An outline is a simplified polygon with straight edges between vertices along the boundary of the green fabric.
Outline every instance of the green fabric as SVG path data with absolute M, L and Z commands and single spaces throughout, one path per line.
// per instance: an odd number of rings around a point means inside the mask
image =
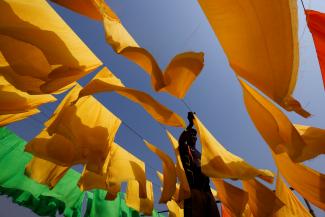
M 28 153 L 24 152 L 24 147 L 26 142 L 6 128 L 0 128 L 0 194 L 6 195 L 12 198 L 13 202 L 29 208 L 39 215 L 44 216 L 56 216 L 57 211 L 67 217 L 80 217 L 84 195 L 84 193 L 80 191 L 77 185 L 80 175 L 80 174 L 70 169 L 66 174 L 51 191 L 47 186 L 39 184 L 24 175 L 25 165 L 31 160 L 32 156 Z

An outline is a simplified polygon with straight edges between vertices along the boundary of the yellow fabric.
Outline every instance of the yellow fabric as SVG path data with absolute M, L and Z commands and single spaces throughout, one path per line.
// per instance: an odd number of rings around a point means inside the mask
M 248 200 L 248 193 L 241 189 L 224 181 L 221 179 L 212 179 L 214 184 L 215 185 L 218 192 L 218 197 L 224 206 L 225 206 L 229 209 L 231 213 L 236 214 L 233 216 L 242 216 L 245 210 Z
M 45 0 L 35 0 L 31 1 L 19 0 L 5 0 L 0 2 L 0 27 L 2 54 L 0 58 L 1 66 L 1 73 L 10 78 L 10 82 L 17 88 L 23 91 L 30 91 L 34 93 L 47 93 L 57 91 L 61 91 L 63 87 L 70 84 L 95 69 L 102 64 L 101 62 L 89 49 L 71 29 L 51 7 Z M 10 43 L 4 46 L 9 40 Z
M 56 101 L 56 98 L 51 95 L 47 94 L 41 95 L 31 95 L 25 92 L 23 92 L 17 89 L 13 86 L 0 74 L 0 106 L 1 104 L 0 111 L 0 117 L 1 115 L 10 114 L 14 114 L 27 112 L 30 110 L 35 109 L 39 106 L 43 104 Z
M 243 89 L 244 101 L 248 112 L 256 127 L 265 140 L 269 145 L 269 146 L 275 153 L 279 153 L 286 151 L 294 162 L 301 162 L 325 153 L 325 148 L 322 142 L 325 136 L 325 131 L 319 129 L 311 128 L 308 131 L 308 136 L 301 136 L 297 130 L 283 112 L 241 79 L 239 79 Z M 306 140 L 306 143 L 303 137 L 312 137 L 316 136 L 312 139 Z M 308 129 L 304 130 L 300 126 L 302 134 Z
M 171 199 L 175 192 L 176 188 L 176 171 L 174 163 L 172 159 L 165 153 L 156 147 L 146 141 L 144 141 L 147 147 L 161 159 L 163 166 L 163 177 L 164 175 L 163 184 L 163 188 L 160 199 L 159 198 L 159 203 L 166 203 Z
M 151 97 L 151 96 L 144 92 L 129 88 L 125 87 L 121 81 L 107 68 L 105 66 L 80 92 L 79 97 L 85 96 L 99 92 L 107 92 L 114 91 L 119 94 L 138 104 L 144 108 L 155 120 L 162 124 L 178 127 L 185 127 L 185 123 L 181 117 L 158 102 Z
M 169 213 L 168 217 L 184 217 L 184 209 L 180 207 L 178 203 L 174 200 L 172 200 L 167 202 L 167 206 Z
M 137 211 L 142 213 L 146 215 L 150 215 L 151 216 L 153 209 L 154 200 L 153 187 L 151 182 L 150 181 L 146 181 L 146 191 L 147 193 L 145 198 L 141 198 L 139 194 L 139 183 L 135 180 L 130 180 L 127 185 L 125 201 L 127 206 L 136 210 Z
M 49 188 L 53 188 L 58 182 L 65 174 L 68 170 L 70 168 L 57 165 L 54 163 L 35 157 L 33 157 L 31 161 L 26 165 L 25 172 L 26 175 L 31 178 L 35 181 L 42 184 L 49 186 Z
M 252 180 L 247 180 L 243 181 L 243 184 L 244 190 L 248 192 L 248 201 L 249 207 L 253 215 L 253 216 L 264 217 L 270 217 L 282 207 L 284 206 L 284 203 L 278 198 L 277 197 L 274 192 L 256 180 L 254 179 L 250 179 Z
M 253 178 L 257 176 L 262 179 L 268 182 L 272 183 L 274 176 L 272 172 L 268 170 L 261 169 L 257 169 L 249 164 L 241 158 L 231 153 L 222 146 L 205 127 L 198 118 L 199 117 L 195 116 L 194 123 L 198 133 L 202 145 L 201 168 L 202 172 L 206 175 L 212 178 L 225 178 L 240 179 L 245 180 Z
M 259 0 L 240 1 L 236 0 L 198 0 L 228 58 L 230 65 L 237 74 L 248 81 L 288 111 L 294 111 L 307 118 L 310 114 L 303 109 L 298 101 L 291 96 L 295 86 L 297 78 L 299 61 L 298 30 L 297 0 L 270 1 L 266 2 Z
M 289 217 L 312 217 L 312 216 L 307 210 L 300 202 L 299 200 L 294 194 L 286 185 L 283 181 L 280 175 L 278 173 L 276 186 L 276 190 L 275 194 L 285 205 L 272 216 L 275 217 L 284 217 L 282 216 Z
M 167 130 L 166 129 L 167 136 L 171 143 L 172 144 L 176 159 L 176 172 L 180 185 L 178 197 L 175 198 L 176 201 L 179 202 L 190 197 L 191 196 L 190 189 L 185 172 L 181 159 L 178 147 L 179 146 L 178 142 L 172 134 Z
M 82 190 L 88 190 L 97 188 L 107 190 L 109 191 L 112 187 L 113 189 L 116 184 L 120 185 L 123 181 L 124 182 L 131 180 L 136 180 L 139 184 L 140 189 L 139 190 L 141 198 L 146 196 L 146 183 L 145 166 L 144 162 L 139 159 L 127 151 L 122 147 L 115 143 L 114 142 L 111 146 L 104 165 L 105 171 L 102 175 L 96 173 L 89 170 L 85 167 L 78 184 Z
M 321 209 L 325 210 L 325 175 L 305 166 L 302 164 L 294 163 L 289 157 L 286 153 L 276 154 L 273 153 L 273 157 L 279 170 L 279 171 L 291 187 L 292 187 L 301 195 L 307 200 L 315 205 Z
M 0 115 L 0 126 L 4 126 L 14 122 L 19 121 L 28 117 L 32 115 L 36 114 L 40 112 L 38 109 L 33 109 L 26 112 L 15 114 L 10 114 Z

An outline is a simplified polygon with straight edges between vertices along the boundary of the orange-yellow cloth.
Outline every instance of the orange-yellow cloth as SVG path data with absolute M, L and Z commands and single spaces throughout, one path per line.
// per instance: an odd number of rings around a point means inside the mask
M 282 207 L 284 206 L 284 203 L 276 196 L 274 192 L 256 180 L 254 179 L 250 179 L 252 180 L 247 180 L 243 181 L 243 184 L 244 190 L 248 192 L 248 201 L 249 207 L 254 216 L 263 217 L 270 217 Z
M 303 206 L 299 200 L 294 194 L 286 185 L 283 181 L 280 175 L 278 173 L 276 185 L 276 190 L 275 194 L 285 205 L 274 214 L 273 217 L 312 217 L 312 216 L 307 209 Z
M 167 202 L 167 206 L 169 213 L 168 217 L 184 217 L 184 209 L 180 207 L 180 205 L 174 200 L 172 200 Z
M 312 34 L 317 54 L 321 71 L 322 74 L 324 87 L 325 87 L 325 36 L 325 31 L 323 27 L 325 24 L 325 13 L 322 13 L 317 11 L 309 10 L 305 10 L 305 12 L 309 29 Z
M 137 211 L 142 213 L 146 215 L 150 215 L 151 216 L 153 210 L 154 198 L 152 182 L 148 181 L 146 181 L 146 191 L 147 193 L 145 198 L 141 198 L 139 194 L 139 183 L 135 180 L 130 180 L 127 185 L 125 201 L 127 206 L 136 210 Z
M 242 216 L 246 207 L 248 200 L 248 193 L 241 189 L 224 181 L 221 179 L 212 179 L 214 184 L 216 187 L 218 193 L 218 197 L 224 206 L 231 211 L 234 215 L 235 216 Z
M 33 109 L 26 112 L 14 114 L 10 114 L 0 115 L 0 126 L 4 126 L 14 122 L 22 120 L 28 117 L 38 113 L 41 112 L 37 109 Z
M 185 123 L 181 117 L 158 102 L 149 95 L 147 93 L 133 89 L 125 87 L 123 84 L 108 68 L 104 67 L 84 88 L 80 91 L 79 98 L 92 94 L 99 92 L 109 92 L 114 91 L 119 94 L 140 105 L 157 121 L 162 124 L 179 127 L 185 127 Z
M 43 104 L 56 101 L 56 98 L 51 95 L 47 94 L 41 95 L 31 95 L 25 92 L 23 92 L 17 89 L 12 85 L 0 74 L 0 106 L 1 104 L 0 111 L 0 116 L 8 114 L 14 114 L 27 112 L 30 110 L 35 109 L 39 106 Z
M 42 158 L 33 157 L 31 161 L 27 164 L 25 170 L 25 174 L 32 179 L 37 182 L 49 186 L 49 188 L 53 188 L 58 182 L 65 174 L 68 170 L 70 168 L 61 166 L 46 160 L 40 159 Z
M 174 163 L 172 159 L 165 153 L 153 145 L 151 144 L 146 141 L 144 141 L 147 147 L 161 159 L 163 166 L 163 177 L 164 175 L 163 183 L 163 187 L 160 199 L 159 198 L 159 203 L 166 203 L 171 199 L 175 192 L 176 188 L 176 171 Z
M 227 56 L 230 66 L 234 69 L 235 73 L 244 78 L 288 111 L 294 111 L 307 118 L 310 114 L 302 108 L 299 102 L 292 97 L 292 93 L 295 87 L 298 71 L 299 59 L 298 30 L 297 1 L 289 0 L 264 2 L 259 0 L 238 1 L 236 0 L 198 0 L 208 20 Z
M 183 98 L 193 82 L 200 73 L 204 64 L 204 57 L 203 53 L 189 52 L 182 53 L 175 56 L 163 72 L 150 52 L 143 48 L 141 48 L 125 28 L 113 10 L 102 0 L 78 0 L 75 4 L 68 1 L 58 0 L 53 0 L 56 2 L 74 11 L 95 19 L 99 19 L 99 12 L 102 20 L 106 35 L 106 40 L 111 46 L 115 52 L 122 55 L 139 66 L 150 75 L 152 84 L 155 91 L 165 91 L 178 98 Z M 93 9 L 97 7 L 97 12 Z
M 302 137 L 284 113 L 268 100 L 247 84 L 243 80 L 239 79 L 242 87 L 245 105 L 250 116 L 253 122 L 260 133 L 274 153 L 280 153 L 286 151 L 294 162 L 301 162 L 325 153 L 325 147 L 323 141 L 325 135 L 325 131 L 319 130 L 308 130 L 309 136 L 310 137 L 316 136 L 311 140 L 304 140 L 304 135 Z M 305 132 L 301 130 L 302 134 Z
M 101 174 L 97 174 L 85 168 L 82 174 L 78 184 L 82 190 L 88 190 L 96 188 L 107 190 L 109 191 L 111 187 L 112 189 L 116 184 L 120 185 L 122 182 L 126 182 L 130 180 L 136 180 L 139 184 L 140 189 L 139 190 L 141 198 L 146 196 L 146 183 L 145 166 L 144 162 L 139 159 L 127 151 L 122 147 L 115 143 L 114 142 L 111 146 L 104 165 L 105 173 Z
M 301 195 L 307 200 L 315 205 L 321 209 L 325 210 L 325 175 L 314 170 L 301 164 L 293 162 L 286 153 L 276 154 L 273 153 L 273 157 L 279 170 L 279 171 L 291 187 L 292 187 Z
M 2 50 L 1 52 L 7 63 L 7 68 L 1 63 L 1 73 L 11 78 L 10 82 L 17 88 L 23 91 L 32 91 L 34 94 L 38 87 L 38 92 L 44 93 L 48 93 L 62 90 L 62 88 L 74 82 L 83 76 L 95 69 L 102 64 L 101 62 L 70 28 L 45 0 L 35 0 L 26 2 L 25 0 L 5 0 L 0 2 L 0 34 L 5 36 L 0 37 Z M 7 40 L 11 43 L 6 44 Z
M 178 196 L 174 199 L 178 202 L 182 201 L 185 199 L 189 198 L 191 194 L 189 185 L 181 159 L 178 147 L 179 147 L 178 141 L 175 138 L 168 130 L 166 130 L 167 136 L 171 143 L 174 150 L 175 155 L 176 159 L 176 172 L 178 179 L 180 183 L 179 191 L 178 192 Z
M 221 204 L 221 209 L 222 217 L 234 217 L 237 215 L 235 215 L 223 204 Z M 238 215 L 239 217 L 242 215 Z
M 198 118 L 199 117 L 195 116 L 194 123 L 199 135 L 202 146 L 201 167 L 202 172 L 206 175 L 212 178 L 225 178 L 240 179 L 245 180 L 253 178 L 257 176 L 266 181 L 272 183 L 273 181 L 274 175 L 271 171 L 262 169 L 257 169 L 249 164 L 241 158 L 233 154 L 224 148 L 205 127 Z

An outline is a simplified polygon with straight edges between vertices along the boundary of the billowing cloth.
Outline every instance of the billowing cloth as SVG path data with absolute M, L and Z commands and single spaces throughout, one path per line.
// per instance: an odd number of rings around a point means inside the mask
M 171 143 L 173 147 L 176 159 L 176 172 L 180 185 L 177 197 L 176 196 L 175 201 L 180 202 L 190 197 L 190 189 L 185 172 L 183 166 L 179 152 L 178 146 L 179 146 L 178 142 L 172 134 L 167 130 L 166 129 L 167 136 Z
M 104 165 L 105 165 L 105 173 L 101 175 L 92 172 L 85 168 L 80 179 L 78 184 L 82 190 L 88 190 L 96 188 L 115 192 L 116 194 L 119 190 L 119 186 L 122 182 L 126 182 L 130 180 L 135 180 L 139 183 L 139 187 L 138 191 L 141 197 L 146 197 L 146 183 L 145 166 L 144 162 L 139 159 L 133 155 L 117 144 L 113 143 L 111 147 Z
M 279 170 L 279 171 L 291 187 L 292 187 L 302 196 L 307 200 L 315 205 L 321 209 L 325 210 L 325 175 L 305 166 L 302 164 L 294 163 L 289 157 L 286 153 L 276 154 L 273 153 L 273 157 Z
M 302 108 L 299 102 L 292 97 L 292 93 L 295 87 L 297 78 L 299 61 L 298 30 L 297 1 L 292 0 L 276 1 L 269 1 L 266 6 L 265 1 L 255 0 L 244 1 L 230 0 L 198 0 L 208 20 L 227 56 L 230 64 L 235 73 L 244 78 L 288 111 L 294 111 L 307 118 L 310 114 Z
M 225 217 L 236 217 L 236 215 L 235 215 L 223 204 L 221 204 L 221 211 L 222 215 L 220 216 Z M 242 215 L 237 215 L 240 216 Z
M 57 165 L 49 161 L 44 160 L 40 158 L 34 157 L 33 157 L 31 161 L 26 165 L 25 171 L 25 175 L 26 175 L 35 181 L 41 184 L 45 184 L 46 185 L 51 189 L 58 183 L 61 178 L 65 175 L 69 168 Z
M 257 176 L 266 181 L 272 183 L 274 176 L 272 172 L 268 170 L 261 169 L 257 169 L 249 164 L 241 158 L 231 153 L 222 146 L 205 127 L 198 118 L 199 117 L 195 116 L 194 123 L 198 133 L 202 145 L 201 168 L 203 173 L 208 176 L 212 178 L 225 178 L 240 179 L 245 180 L 253 178 Z
M 250 179 L 252 180 L 244 180 L 243 182 L 243 186 L 244 190 L 248 192 L 248 202 L 250 209 L 253 214 L 253 216 L 263 217 L 267 217 L 271 216 L 278 210 L 282 207 L 284 206 L 284 204 L 274 193 L 274 192 L 256 180 L 254 179 Z
M 163 183 L 163 187 L 160 199 L 159 198 L 159 203 L 166 203 L 171 199 L 175 192 L 176 188 L 176 171 L 174 163 L 172 159 L 165 153 L 156 147 L 146 141 L 144 141 L 147 147 L 161 159 L 163 166 L 163 177 L 164 175 Z
M 167 202 L 167 206 L 169 213 L 168 217 L 184 217 L 184 211 L 175 200 L 172 200 Z
M 309 29 L 312 34 L 317 54 L 323 79 L 324 87 L 325 87 L 325 36 L 325 31 L 323 27 L 325 24 L 325 14 L 317 11 L 309 10 L 305 10 L 305 12 Z
M 203 53 L 189 52 L 182 53 L 175 56 L 163 72 L 150 52 L 143 48 L 141 48 L 125 28 L 113 10 L 106 4 L 104 0 L 79 0 L 75 3 L 73 3 L 61 0 L 52 0 L 63 6 L 94 19 L 100 19 L 99 16 L 103 16 L 101 17 L 106 35 L 106 43 L 110 44 L 115 52 L 122 55 L 139 66 L 150 75 L 152 85 L 155 91 L 165 91 L 178 98 L 183 98 L 193 82 L 200 73 L 203 67 L 204 61 L 204 57 Z M 95 9 L 96 7 L 98 11 L 96 13 Z
M 26 112 L 14 114 L 10 114 L 0 115 L 0 127 L 3 126 L 7 125 L 14 122 L 22 120 L 28 117 L 38 113 L 41 112 L 37 109 L 33 109 Z
M 154 197 L 152 184 L 150 181 L 146 181 L 146 193 L 147 191 L 146 197 L 142 198 L 139 193 L 139 185 L 138 181 L 134 180 L 130 180 L 127 185 L 125 201 L 128 207 L 135 209 L 137 211 L 142 213 L 146 215 L 151 215 L 153 210 Z
M 286 185 L 283 181 L 280 175 L 278 173 L 276 185 L 276 190 L 275 194 L 285 205 L 272 216 L 275 217 L 284 217 L 282 216 L 289 217 L 313 217 L 301 203 L 297 197 L 294 194 Z
M 77 186 L 77 182 L 80 176 L 81 175 L 73 170 L 68 170 L 64 177 L 62 178 L 52 190 L 49 190 L 47 186 L 39 184 L 30 179 L 24 175 L 25 166 L 33 157 L 29 154 L 24 152 L 24 146 L 26 142 L 5 128 L 0 128 L 0 171 L 1 169 L 0 178 L 0 194 L 4 194 L 12 197 L 14 202 L 29 208 L 39 215 L 56 216 L 57 211 L 58 212 L 66 217 L 81 217 L 82 202 L 85 194 L 81 192 Z
M 234 214 L 234 216 L 242 216 L 246 207 L 248 200 L 248 193 L 241 189 L 224 181 L 221 179 L 212 179 L 214 184 L 215 185 L 218 192 L 218 197 L 222 203 L 222 213 L 224 212 L 223 210 L 223 206 L 225 206 L 230 212 Z
M 138 104 L 144 108 L 155 120 L 162 124 L 178 127 L 185 127 L 185 124 L 182 118 L 177 114 L 161 104 L 151 97 L 151 96 L 144 92 L 129 88 L 125 87 L 123 84 L 108 68 L 104 67 L 84 88 L 80 91 L 79 98 L 92 94 L 100 92 L 109 92 L 114 91 L 119 94 Z
M 0 3 L 0 41 L 1 46 L 0 65 L 0 73 L 6 77 L 17 89 L 35 94 L 40 93 L 45 93 L 60 92 L 66 89 L 69 85 L 98 67 L 102 64 L 101 62 L 89 49 L 51 7 L 45 0 L 34 0 L 27 3 L 23 0 L 5 0 Z
M 70 92 L 57 108 L 53 115 L 45 125 L 48 126 L 39 135 L 28 143 L 25 150 L 32 153 L 36 156 L 53 162 L 59 165 L 69 167 L 75 164 L 86 164 L 87 169 L 100 174 L 105 172 L 104 165 L 106 158 L 117 131 L 121 123 L 121 121 L 92 96 L 84 97 L 74 104 L 70 102 L 76 100 L 79 90 L 82 88 L 78 85 L 70 91 Z
M 273 104 L 255 90 L 242 80 L 239 79 L 243 90 L 244 100 L 247 110 L 256 127 L 274 153 L 280 153 L 286 151 L 290 157 L 295 162 L 301 162 L 315 157 L 321 154 L 325 154 L 324 138 L 325 134 L 325 130 L 317 130 L 314 128 L 310 127 L 310 130 L 300 130 L 302 137 L 284 113 Z M 302 135 L 306 132 L 306 136 Z M 307 139 L 311 137 L 313 139 Z

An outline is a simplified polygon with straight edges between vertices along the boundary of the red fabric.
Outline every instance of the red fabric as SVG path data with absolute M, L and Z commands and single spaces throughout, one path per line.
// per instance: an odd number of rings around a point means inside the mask
M 222 204 L 221 203 L 222 217 L 232 217 L 233 216 L 231 212 L 227 207 Z
M 316 11 L 310 10 L 306 10 L 305 12 L 306 14 L 308 26 L 312 34 L 317 54 L 323 79 L 324 86 L 325 88 L 325 13 L 323 13 Z

